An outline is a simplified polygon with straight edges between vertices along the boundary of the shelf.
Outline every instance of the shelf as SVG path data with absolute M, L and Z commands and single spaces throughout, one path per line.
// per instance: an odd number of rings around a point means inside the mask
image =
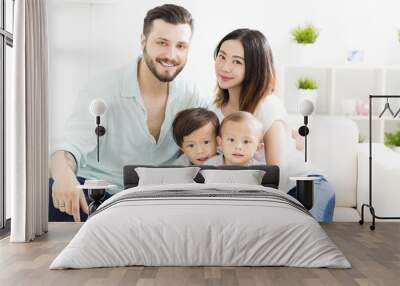
M 330 69 L 342 69 L 353 70 L 357 70 L 364 69 L 362 70 L 371 69 L 378 69 L 389 70 L 400 71 L 400 66 L 383 66 L 385 65 L 380 66 L 362 63 L 348 63 L 350 64 L 346 64 L 331 66 L 329 66 L 325 64 L 318 65 L 318 64 L 305 65 L 297 64 L 285 65 L 285 68 L 309 68 Z
M 316 104 L 315 114 L 333 116 L 343 116 L 352 120 L 357 124 L 361 136 L 368 139 L 369 127 L 369 115 L 357 115 L 357 112 L 359 104 L 369 104 L 369 95 L 374 94 L 378 94 L 382 95 L 389 94 L 393 95 L 400 94 L 400 67 L 395 67 L 375 66 L 360 64 L 350 65 L 333 66 L 303 65 L 289 65 L 283 67 L 283 81 L 282 92 L 285 105 L 289 113 L 294 113 L 298 112 L 298 93 L 296 85 L 298 79 L 304 77 L 314 78 L 319 86 Z M 394 132 L 400 130 L 400 116 L 394 118 L 385 113 L 383 117 L 379 118 L 378 116 L 382 111 L 386 102 L 386 99 L 372 99 L 372 114 L 373 128 L 372 141 L 378 143 L 384 143 L 384 132 Z M 389 100 L 390 105 L 395 114 L 400 108 L 400 99 L 394 98 Z
M 369 116 L 356 115 L 352 115 L 348 116 L 345 115 L 345 117 L 349 118 L 349 119 L 362 121 L 366 120 L 367 121 L 369 120 Z M 400 118 L 398 117 L 394 118 L 392 117 L 388 117 L 382 116 L 384 117 L 380 118 L 377 116 L 372 116 L 372 120 L 374 121 L 377 120 L 394 121 L 399 121 L 400 124 Z

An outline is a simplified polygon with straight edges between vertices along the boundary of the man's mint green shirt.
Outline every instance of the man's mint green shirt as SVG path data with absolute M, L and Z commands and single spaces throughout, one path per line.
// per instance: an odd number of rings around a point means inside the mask
M 78 170 L 78 175 L 87 179 L 103 179 L 119 187 L 109 192 L 114 193 L 122 190 L 122 178 L 123 166 L 130 164 L 144 164 L 155 165 L 170 164 L 177 158 L 178 148 L 173 139 L 172 132 L 172 123 L 175 116 L 180 110 L 196 107 L 207 107 L 207 101 L 199 95 L 198 89 L 193 85 L 188 84 L 185 80 L 178 75 L 175 80 L 169 83 L 169 93 L 165 113 L 165 118 L 162 124 L 158 141 L 151 135 L 148 129 L 146 111 L 137 80 L 137 61 L 127 66 L 106 74 L 92 81 L 80 94 L 72 114 L 68 120 L 62 136 L 51 149 L 51 153 L 58 150 L 64 150 L 73 154 L 77 160 Z M 89 111 L 90 102 L 97 97 L 104 100 L 108 107 L 106 112 L 101 118 L 101 123 L 106 129 L 105 135 L 100 138 L 100 162 L 97 162 L 97 151 L 96 147 L 97 137 L 95 133 L 96 121 Z

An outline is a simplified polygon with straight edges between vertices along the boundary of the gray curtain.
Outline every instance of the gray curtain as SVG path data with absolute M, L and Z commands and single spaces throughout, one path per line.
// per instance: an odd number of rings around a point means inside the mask
M 48 228 L 48 110 L 47 104 L 48 92 L 48 50 L 47 27 L 47 0 L 16 0 L 15 5 L 15 14 L 14 23 L 15 31 L 14 46 L 13 50 L 14 54 L 13 89 L 8 118 L 7 146 L 6 144 L 7 155 L 9 184 L 7 184 L 11 189 L 12 212 L 11 217 L 11 233 L 10 242 L 28 242 L 43 234 Z

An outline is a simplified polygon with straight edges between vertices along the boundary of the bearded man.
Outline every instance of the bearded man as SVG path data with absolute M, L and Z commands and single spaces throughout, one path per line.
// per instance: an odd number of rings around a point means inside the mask
M 107 193 L 106 198 L 122 189 L 122 178 L 123 166 L 130 164 L 144 164 L 155 165 L 170 164 L 176 157 L 179 150 L 173 140 L 171 129 L 174 115 L 185 108 L 204 107 L 208 104 L 200 97 L 197 88 L 178 76 L 186 64 L 189 49 L 193 31 L 193 20 L 191 15 L 185 8 L 175 5 L 167 4 L 149 10 L 145 18 L 141 38 L 142 55 L 134 63 L 99 78 L 88 85 L 79 96 L 78 103 L 63 132 L 63 138 L 53 146 L 50 159 L 49 204 L 49 221 L 79 221 L 87 219 L 88 207 L 88 197 L 86 192 L 75 187 L 84 183 L 85 179 L 101 179 L 120 187 L 111 193 Z M 97 162 L 96 137 L 94 133 L 94 120 L 88 111 L 89 103 L 95 98 L 101 98 L 107 103 L 108 109 L 102 120 L 102 124 L 106 129 L 105 135 L 100 138 L 100 153 L 101 163 Z

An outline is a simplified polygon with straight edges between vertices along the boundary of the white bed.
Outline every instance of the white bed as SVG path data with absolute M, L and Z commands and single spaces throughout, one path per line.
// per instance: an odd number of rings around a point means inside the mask
M 81 228 L 74 238 L 50 265 L 50 269 L 108 267 L 135 265 L 156 266 L 281 266 L 348 268 L 352 266 L 319 225 L 297 201 L 280 191 L 266 187 L 254 185 L 224 184 L 205 184 L 191 183 L 160 186 L 139 186 L 125 190 L 112 197 L 101 205 L 98 210 Z

